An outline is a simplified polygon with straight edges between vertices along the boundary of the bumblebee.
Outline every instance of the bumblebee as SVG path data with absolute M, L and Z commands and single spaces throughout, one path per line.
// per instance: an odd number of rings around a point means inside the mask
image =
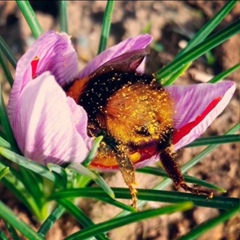
M 90 164 L 90 168 L 109 170 L 120 169 L 126 184 L 129 188 L 131 193 L 133 206 L 136 208 L 137 202 L 137 196 L 135 174 L 135 167 L 143 161 L 156 155 L 160 158 L 162 165 L 177 188 L 180 187 L 187 191 L 198 194 L 206 194 L 211 198 L 213 193 L 189 187 L 184 180 L 179 167 L 175 159 L 176 155 L 172 141 L 172 137 L 174 130 L 174 102 L 170 95 L 156 80 L 154 76 L 138 73 L 131 71 L 121 71 L 111 67 L 109 68 L 104 68 L 88 77 L 73 82 L 66 92 L 68 96 L 72 97 L 76 102 L 84 108 L 88 116 L 88 134 L 93 137 L 104 136 L 98 150 L 97 154 Z

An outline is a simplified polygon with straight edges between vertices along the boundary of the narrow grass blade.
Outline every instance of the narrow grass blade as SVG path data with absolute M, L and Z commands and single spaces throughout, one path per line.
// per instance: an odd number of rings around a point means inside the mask
M 232 73 L 240 69 L 240 63 L 238 64 L 237 64 L 223 72 L 219 74 L 213 78 L 208 82 L 212 83 L 216 83 L 222 80 Z
M 2 137 L 0 135 L 0 146 L 4 147 L 5 148 L 9 148 L 10 150 L 11 146 L 10 143 Z
M 92 221 L 81 209 L 76 206 L 71 202 L 69 200 L 63 199 L 58 199 L 58 203 L 62 205 L 84 228 L 86 228 L 90 226 L 95 226 L 95 225 Z M 108 238 L 103 234 L 96 234 L 94 237 L 99 240 L 107 240 Z M 80 239 L 82 238 L 77 238 Z
M 9 174 L 9 167 L 3 167 L 5 168 L 1 168 L 0 171 L 0 181 L 8 172 Z
M 0 202 L 0 214 L 1 218 L 2 218 L 10 224 L 16 229 L 25 237 L 30 240 L 42 240 L 44 239 L 31 228 L 27 224 L 22 221 L 1 201 Z
M 44 166 L 32 161 L 13 152 L 8 149 L 1 147 L 0 148 L 0 155 L 1 155 L 7 159 L 19 165 L 36 173 L 50 180 L 51 181 L 60 183 L 59 182 L 59 180 L 61 180 L 57 175 L 51 172 L 45 167 Z
M 189 183 L 192 183 L 209 188 L 210 189 L 224 193 L 226 192 L 226 190 L 217 186 L 202 180 L 194 177 L 183 174 L 184 180 Z M 158 168 L 152 167 L 145 167 L 140 169 L 136 170 L 139 172 L 140 172 L 154 175 L 168 178 L 169 177 L 167 173 L 165 171 Z
M 2 50 L 0 48 L 0 65 L 1 65 L 6 78 L 11 87 L 12 87 L 13 83 L 13 78 L 8 67 L 7 67 L 6 63 L 3 58 L 2 54 Z
M 19 151 L 17 145 L 17 144 L 12 131 L 8 117 L 7 112 L 3 99 L 1 87 L 0 85 L 0 95 L 1 93 L 0 100 L 0 111 L 1 125 L 4 131 L 6 138 L 7 136 L 7 140 L 11 145 L 11 146 L 14 150 Z
M 10 233 L 13 240 L 20 240 L 20 239 L 17 232 L 14 227 L 13 227 L 8 223 L 5 221 L 4 220 L 5 225 L 7 228 L 9 232 Z
M 207 22 L 194 36 L 189 42 L 186 48 L 185 48 L 181 51 L 179 53 L 176 57 L 177 58 L 183 54 L 184 53 L 188 51 L 193 47 L 205 40 L 206 38 L 224 19 L 228 14 L 234 7 L 237 4 L 238 0 L 231 0 L 233 1 L 228 1 L 223 7 L 216 15 L 212 17 L 212 19 Z
M 137 212 L 137 210 L 131 206 L 125 204 L 115 200 L 111 198 L 100 198 L 102 199 L 98 199 L 101 201 L 109 204 L 119 208 L 126 211 L 131 212 Z
M 68 165 L 69 170 L 70 169 L 72 169 L 78 173 L 89 177 L 98 185 L 112 198 L 115 198 L 114 194 L 112 190 L 104 180 L 99 174 L 88 169 L 82 165 L 81 164 L 73 163 L 72 163 Z
M 227 2 L 225 6 L 209 21 L 199 30 L 189 42 L 187 46 L 183 50 L 179 52 L 177 56 L 175 56 L 174 61 L 178 61 L 176 60 L 183 54 L 189 51 L 195 46 L 200 43 L 204 41 L 209 34 L 216 28 L 227 15 L 234 7 L 236 5 L 237 1 L 238 0 L 233 0 L 235 1 L 231 1 Z M 167 86 L 172 84 L 191 64 L 191 62 L 182 66 L 182 68 L 173 74 L 170 79 L 166 80 L 165 84 L 163 85 Z
M 24 184 L 23 184 L 20 173 L 14 169 L 10 167 L 9 170 L 10 174 L 5 175 L 4 178 L 1 179 L 1 181 L 17 198 L 22 202 L 29 211 L 33 213 L 36 218 L 41 219 L 41 212 L 39 208 L 37 203 L 36 203 L 28 190 Z M 0 164 L 1 169 L 4 165 L 1 161 Z
M 240 205 L 238 205 L 228 211 L 223 213 L 216 217 L 208 221 L 207 221 L 193 229 L 187 234 L 186 235 L 179 238 L 179 240 L 193 240 L 197 239 L 202 235 L 213 228 L 222 223 L 223 223 L 240 212 Z
M 3 240 L 9 240 L 7 236 L 1 231 L 0 232 L 0 239 Z
M 200 138 L 189 144 L 183 147 L 186 148 L 191 147 L 195 147 L 207 145 L 218 144 L 225 144 L 229 143 L 240 142 L 240 135 L 238 134 L 234 134 L 232 135 L 214 136 L 212 136 L 204 138 Z
M 95 137 L 93 144 L 93 146 L 91 150 L 86 159 L 85 161 L 84 159 L 83 165 L 86 167 L 90 164 L 96 154 L 101 141 L 102 141 L 103 137 L 104 136 L 100 136 L 96 138 Z
M 34 172 L 34 174 L 30 171 L 29 170 L 22 167 L 19 168 L 21 175 L 21 180 L 24 185 L 24 187 L 28 189 L 29 192 L 31 197 L 33 198 L 39 209 L 41 209 L 42 205 L 43 205 L 44 199 L 42 185 L 42 179 L 39 179 L 37 175 Z
M 183 203 L 171 206 L 167 206 L 162 208 L 135 213 L 133 213 L 129 215 L 124 217 L 120 217 L 116 219 L 112 219 L 108 221 L 97 224 L 94 225 L 86 228 L 65 238 L 65 240 L 82 239 L 82 240 L 97 235 L 97 234 L 107 232 L 120 227 L 131 224 L 131 223 L 143 221 L 143 220 L 155 217 L 166 214 L 171 214 L 175 212 L 184 211 L 191 209 L 193 205 L 192 204 L 192 203 L 187 202 L 189 203 Z
M 41 237 L 45 237 L 45 236 L 47 233 L 51 228 L 56 221 L 62 216 L 65 211 L 65 208 L 63 206 L 59 205 L 52 211 L 52 212 L 48 217 L 43 223 L 40 228 L 39 227 L 38 233 Z
M 57 173 L 59 177 L 61 177 L 62 180 L 61 180 L 63 187 L 66 187 L 67 185 L 67 174 L 65 170 L 65 169 L 58 165 L 50 163 L 48 163 L 47 166 L 48 169 L 53 172 Z
M 196 59 L 210 50 L 219 45 L 234 35 L 240 32 L 240 21 L 239 19 L 222 30 L 213 35 L 209 37 L 204 41 L 192 48 L 191 47 L 191 51 L 186 52 L 179 57 L 178 56 L 177 60 L 173 61 L 165 67 L 163 68 L 159 71 L 155 73 L 155 77 L 162 82 L 163 86 L 166 82 L 166 78 L 170 76 L 181 69 L 183 65 L 184 66 L 190 62 Z
M 92 179 L 86 176 L 82 175 L 80 175 L 76 173 L 75 177 L 76 181 L 73 184 L 73 186 L 74 188 L 85 187 L 88 185 L 92 182 Z M 68 170 L 67 168 L 66 171 Z M 70 187 L 69 185 L 67 186 Z M 67 182 L 69 183 L 69 181 Z
M 189 170 L 194 166 L 203 158 L 212 151 L 220 145 L 218 144 L 214 144 L 216 145 L 211 145 L 209 146 L 201 152 L 195 157 L 190 161 L 187 163 L 181 168 L 182 172 L 183 173 L 184 173 Z M 229 135 L 234 133 L 239 130 L 240 124 L 240 123 L 238 124 L 237 124 L 231 129 L 225 134 L 228 135 Z
M 215 196 L 211 199 L 207 199 L 206 196 L 192 194 L 188 193 L 158 190 L 146 189 L 137 189 L 138 193 L 137 192 L 138 199 L 142 200 L 160 202 L 170 203 L 174 203 L 190 201 L 194 203 L 194 205 L 204 207 L 214 208 L 221 209 L 229 209 L 239 204 L 239 198 L 234 198 Z M 80 188 L 78 189 L 68 189 L 53 193 L 50 199 L 56 200 L 61 199 L 72 197 L 73 198 L 78 197 L 95 198 L 101 200 L 104 198 L 109 198 L 107 194 L 100 188 Z M 129 189 L 125 188 L 113 188 L 116 198 L 125 199 L 131 199 L 131 196 L 129 192 Z
M 84 197 L 89 198 L 96 199 L 114 206 L 126 211 L 131 212 L 136 212 L 136 208 L 135 210 L 133 207 L 120 202 L 113 199 L 102 190 L 102 191 L 99 196 L 98 193 L 100 192 L 96 190 L 99 188 L 93 188 L 95 190 L 91 191 L 92 188 L 91 187 L 83 187 L 79 188 L 72 188 L 74 189 L 69 188 L 65 190 L 62 190 L 52 194 L 49 198 L 49 200 L 53 200 L 64 199 L 68 198 L 69 199 L 80 197 Z
M 7 58 L 9 62 L 10 62 L 14 69 L 15 69 L 17 64 L 17 60 L 16 58 L 6 43 L 2 37 L 0 35 L 0 48 L 3 53 Z
M 59 3 L 59 8 L 60 12 L 59 16 L 60 24 L 60 29 L 63 33 L 64 32 L 68 33 L 68 14 L 67 10 L 68 6 L 68 1 L 64 0 L 60 0 Z
M 188 63 L 183 67 L 183 68 L 176 72 L 165 82 L 164 86 L 168 86 L 173 84 L 175 81 L 175 80 L 179 78 L 179 76 L 183 75 L 187 69 L 191 66 L 192 62 Z
M 30 1 L 25 0 L 25 1 L 20 0 L 16 0 L 18 7 L 22 13 L 28 25 L 31 30 L 34 37 L 36 40 L 43 32 L 42 27 L 41 27 L 39 22 L 29 2 Z
M 107 3 L 107 5 L 104 14 L 103 18 L 101 34 L 99 46 L 98 50 L 98 54 L 105 50 L 107 45 L 108 40 L 110 32 L 112 16 L 114 8 L 114 5 L 115 1 L 113 0 L 108 0 Z

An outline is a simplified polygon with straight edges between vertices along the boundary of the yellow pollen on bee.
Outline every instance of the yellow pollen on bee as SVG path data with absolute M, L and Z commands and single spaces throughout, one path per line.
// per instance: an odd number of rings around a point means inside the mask
M 164 140 L 167 133 L 167 129 L 173 129 L 174 104 L 169 93 L 164 89 L 154 88 L 154 83 L 152 86 L 138 83 L 134 85 L 128 86 L 119 90 L 113 95 L 109 99 L 106 107 L 109 111 L 106 120 L 108 130 L 114 138 L 121 141 L 125 144 L 132 143 L 138 145 L 146 143 L 153 140 Z
M 150 124 L 148 128 L 149 133 L 152 135 L 155 133 L 157 125 L 156 127 L 156 124 L 152 123 L 154 124 Z
M 129 156 L 130 159 L 133 163 L 139 161 L 141 157 L 141 154 L 137 152 L 134 153 Z

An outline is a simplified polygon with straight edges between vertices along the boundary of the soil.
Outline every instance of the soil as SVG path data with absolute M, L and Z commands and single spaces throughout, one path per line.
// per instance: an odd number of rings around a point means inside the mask
M 196 1 L 190 0 L 185 2 L 177 1 L 116 1 L 112 27 L 108 46 L 111 46 L 129 37 L 139 35 L 151 23 L 150 34 L 154 36 L 155 46 L 161 51 L 152 50 L 147 60 L 146 71 L 150 73 L 154 72 L 171 61 L 180 49 L 207 21 L 213 17 L 226 2 L 222 1 Z M 178 213 L 148 220 L 117 229 L 109 233 L 110 239 L 115 240 L 127 239 L 132 240 L 144 239 L 149 240 L 157 240 L 176 239 L 201 223 L 217 215 L 219 210 L 197 207 L 192 210 L 182 213 Z M 95 56 L 97 51 L 104 9 L 106 5 L 106 1 L 69 1 L 69 33 L 73 38 L 79 57 L 79 63 L 81 68 L 89 62 Z M 227 189 L 226 197 L 239 197 L 239 168 L 238 164 L 240 149 L 238 144 L 233 143 L 222 145 L 210 154 L 199 164 L 187 173 Z M 211 65 L 204 56 L 195 61 L 187 72 L 175 84 L 191 84 L 201 82 L 205 82 L 213 76 L 240 62 L 239 48 L 240 36 L 235 36 L 210 52 L 216 60 Z M 30 31 L 17 7 L 15 2 L 0 2 L 0 33 L 15 54 L 19 58 L 34 41 Z M 240 70 L 228 77 L 237 83 L 238 89 L 227 108 L 212 124 L 203 136 L 220 135 L 224 133 L 238 122 L 240 114 L 239 107 L 239 88 Z M 240 216 L 236 216 L 227 222 L 218 226 L 199 238 L 201 240 L 209 239 L 218 240 L 230 239 L 232 240 L 239 239 L 239 230 Z M 81 200 L 80 206 L 92 220 L 96 223 L 110 219 L 118 213 L 114 207 L 94 201 L 87 201 Z M 41 25 L 45 31 L 52 29 L 58 30 L 58 12 L 56 1 L 48 2 L 48 8 L 37 1 L 34 6 Z M 48 234 L 46 239 L 59 240 L 82 228 L 72 217 L 66 214 L 56 222 Z M 0 183 L 0 198 L 24 221 L 36 229 L 39 227 L 24 206 L 4 187 Z M 138 173 L 137 177 L 140 188 L 150 188 L 159 182 L 159 178 Z M 199 153 L 204 148 L 189 148 L 179 151 L 179 164 L 183 164 Z M 112 174 L 103 174 L 110 186 L 117 187 L 125 187 L 120 173 Z M 240 16 L 240 2 L 221 24 L 218 29 L 225 27 Z M 0 72 L 0 78 L 4 94 L 4 99 L 7 104 L 10 88 Z M 149 202 L 145 208 L 155 208 L 163 205 L 155 202 Z M 0 219 L 0 231 L 6 232 L 3 223 Z M 168 187 L 169 190 L 175 191 L 174 187 Z

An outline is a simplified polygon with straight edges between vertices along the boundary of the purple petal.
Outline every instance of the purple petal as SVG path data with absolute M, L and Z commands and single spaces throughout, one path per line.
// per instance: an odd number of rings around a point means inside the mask
M 145 71 L 146 61 L 146 57 L 144 57 L 144 58 L 139 66 L 137 67 L 136 72 L 140 73 L 144 73 Z
M 8 110 L 10 121 L 12 119 L 19 96 L 21 92 L 28 83 L 33 80 L 32 75 L 37 76 L 41 75 L 44 71 L 50 71 L 55 77 L 55 78 L 60 85 L 63 86 L 68 82 L 72 80 L 77 75 L 78 69 L 77 55 L 72 46 L 70 40 L 69 36 L 64 33 L 60 34 L 53 31 L 50 31 L 39 38 L 32 46 L 22 57 L 18 62 L 15 77 L 13 88 L 12 87 L 9 103 Z M 37 61 L 37 68 L 34 74 L 31 64 L 36 57 L 40 60 Z
M 234 82 L 228 81 L 224 81 L 216 84 L 200 84 L 184 87 L 175 86 L 171 86 L 166 88 L 171 94 L 175 102 L 175 108 L 176 112 L 175 119 L 175 126 L 177 130 L 173 139 L 173 141 L 176 150 L 184 146 L 193 141 L 202 134 L 217 116 L 222 112 L 229 102 L 232 97 L 236 87 Z
M 74 105 L 73 101 L 66 97 L 65 93 L 57 83 L 54 77 L 49 72 L 45 72 L 34 80 L 28 83 L 21 93 L 18 99 L 18 106 L 15 112 L 14 120 L 12 124 L 12 128 L 20 149 L 25 156 L 42 164 L 50 163 L 60 164 L 67 162 L 82 162 L 88 154 L 89 149 L 85 142 L 90 143 L 91 140 L 87 137 L 86 129 L 87 119 L 87 115 L 81 106 Z
M 81 136 L 84 140 L 87 147 L 90 149 L 92 148 L 93 141 L 92 140 L 87 134 L 87 127 L 88 119 L 87 114 L 83 107 L 80 107 L 82 106 L 76 104 L 76 103 L 71 97 L 67 97 L 67 103 L 72 115 L 75 127 L 77 131 Z
M 80 79 L 90 75 L 92 73 L 98 69 L 105 64 L 110 64 L 110 60 L 112 64 L 116 64 L 121 63 L 124 67 L 124 62 L 126 61 L 131 68 L 134 70 L 137 68 L 146 54 L 148 45 L 150 44 L 152 40 L 152 36 L 145 34 L 146 35 L 141 35 L 137 37 L 131 38 L 128 39 L 106 50 L 93 59 L 79 74 L 78 78 Z M 134 62 L 136 62 L 136 65 L 134 65 Z

